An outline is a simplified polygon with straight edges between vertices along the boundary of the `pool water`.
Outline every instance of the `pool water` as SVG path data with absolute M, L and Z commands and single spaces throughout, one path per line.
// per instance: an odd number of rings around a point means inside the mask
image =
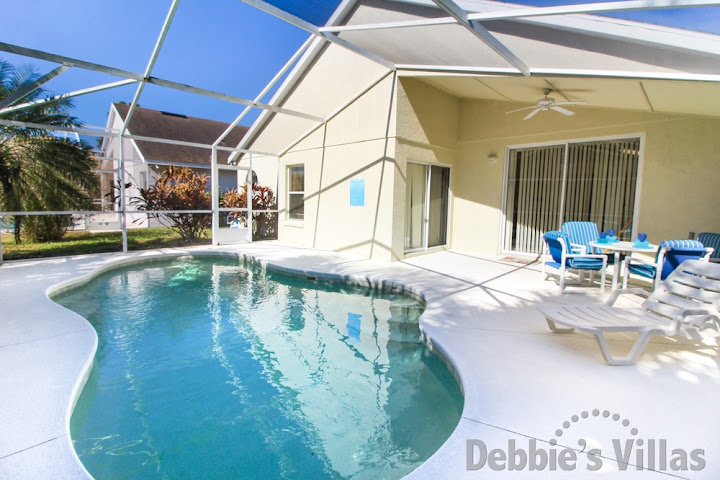
M 459 423 L 463 397 L 452 375 L 421 343 L 417 321 L 423 307 L 413 298 L 258 271 L 232 260 L 220 259 L 176 260 L 118 269 L 101 275 L 88 284 L 56 297 L 55 301 L 87 318 L 98 332 L 99 345 L 94 366 L 71 419 L 71 433 L 78 456 L 94 478 L 169 478 L 245 478 L 250 479 L 399 478 L 413 470 L 437 450 Z

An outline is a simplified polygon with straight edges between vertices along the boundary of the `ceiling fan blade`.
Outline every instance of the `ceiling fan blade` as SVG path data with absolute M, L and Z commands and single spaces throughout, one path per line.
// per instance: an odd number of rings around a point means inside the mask
M 574 115 L 574 112 L 571 111 L 562 107 L 559 107 L 555 105 L 553 105 L 549 107 L 549 108 L 565 115 Z
M 527 120 L 531 118 L 536 115 L 536 114 L 542 110 L 541 108 L 536 108 L 536 109 L 526 116 L 523 120 Z
M 556 105 L 584 105 L 588 103 L 584 101 L 566 101 L 564 102 L 556 102 L 552 105 L 558 106 Z
M 509 111 L 505 113 L 507 114 L 513 113 L 525 110 L 532 109 L 536 108 L 536 106 L 529 106 L 531 107 L 526 107 L 510 111 Z

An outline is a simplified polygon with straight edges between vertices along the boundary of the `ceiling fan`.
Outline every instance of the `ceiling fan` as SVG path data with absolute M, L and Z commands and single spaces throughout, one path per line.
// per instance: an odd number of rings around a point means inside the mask
M 527 120 L 531 118 L 541 111 L 553 110 L 566 115 L 572 115 L 575 113 L 561 106 L 566 105 L 583 105 L 588 102 L 582 101 L 572 101 L 556 102 L 555 99 L 547 96 L 554 90 L 550 88 L 544 88 L 543 90 L 544 98 L 538 100 L 535 106 L 521 108 L 519 109 L 506 112 L 508 114 L 524 110 L 533 109 L 523 120 Z

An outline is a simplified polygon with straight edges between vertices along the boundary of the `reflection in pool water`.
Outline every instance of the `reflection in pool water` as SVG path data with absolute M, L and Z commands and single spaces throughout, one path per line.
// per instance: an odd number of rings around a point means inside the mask
M 421 344 L 417 320 L 423 307 L 412 298 L 261 272 L 226 259 L 167 262 L 119 269 L 102 275 L 90 283 L 54 299 L 88 319 L 99 333 L 99 346 L 93 371 L 72 417 L 71 430 L 77 453 L 93 477 L 104 478 L 398 478 L 410 472 L 438 449 L 458 423 L 463 398 L 450 372 Z

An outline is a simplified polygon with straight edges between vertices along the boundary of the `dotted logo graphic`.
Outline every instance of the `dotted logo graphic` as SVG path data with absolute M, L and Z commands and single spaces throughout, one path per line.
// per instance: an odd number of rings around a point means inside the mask
M 579 415 L 572 415 L 569 421 L 564 421 L 561 428 L 557 429 L 555 432 L 555 437 L 562 437 L 566 430 L 570 429 L 573 424 L 577 423 L 582 419 L 588 419 L 591 415 L 594 417 L 602 417 L 607 419 L 611 419 L 616 422 L 620 422 L 625 427 L 630 427 L 630 421 L 627 419 L 621 419 L 621 415 L 617 413 L 612 414 L 607 410 L 600 412 L 599 408 L 591 411 L 593 412 L 584 411 Z M 580 439 L 578 442 L 584 451 L 587 445 L 585 439 Z M 634 436 L 638 435 L 638 429 L 633 427 L 630 430 L 630 434 Z M 548 442 L 553 446 L 557 445 L 558 441 L 557 438 L 553 438 Z M 637 440 L 638 445 L 642 445 L 642 440 Z
M 526 437 L 526 445 L 514 438 L 507 438 L 507 445 L 497 445 L 496 441 L 488 444 L 479 439 L 468 439 L 466 443 L 466 470 L 479 470 L 485 467 L 493 471 L 514 471 L 527 469 L 533 471 L 573 471 L 579 468 L 592 472 L 603 469 L 605 462 L 609 462 L 604 470 L 620 472 L 646 470 L 661 472 L 700 471 L 706 467 L 705 448 L 686 450 L 671 444 L 668 439 L 651 437 L 639 438 L 639 430 L 626 418 L 609 410 L 592 409 L 570 416 L 554 433 L 553 437 L 547 442 L 551 448 L 544 448 L 545 441 L 532 437 Z M 583 435 L 588 429 L 599 430 L 588 435 Z M 580 447 L 569 446 L 576 443 Z

